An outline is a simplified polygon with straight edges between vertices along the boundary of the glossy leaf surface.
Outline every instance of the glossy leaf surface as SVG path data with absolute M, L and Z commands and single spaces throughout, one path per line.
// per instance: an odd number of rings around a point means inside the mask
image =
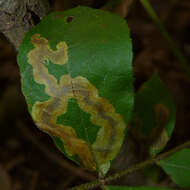
M 167 88 L 164 84 L 159 78 L 157 74 L 154 74 L 151 79 L 143 84 L 141 88 L 137 92 L 135 99 L 135 107 L 133 120 L 132 125 L 133 130 L 135 134 L 139 140 L 145 144 L 148 149 L 151 155 L 155 155 L 161 151 L 165 146 L 170 138 L 175 125 L 176 116 L 176 112 L 174 104 L 171 96 Z
M 171 178 L 176 184 L 185 188 L 190 189 L 190 149 L 184 149 L 178 152 L 177 152 L 173 155 L 160 161 L 160 164 L 161 166 L 164 170 Z
M 162 187 L 127 187 L 113 186 L 108 186 L 109 190 L 174 190 L 174 189 Z
M 125 136 L 126 128 L 131 116 L 133 104 L 133 94 L 132 57 L 132 46 L 128 28 L 126 22 L 120 17 L 104 11 L 85 7 L 78 7 L 67 11 L 52 13 L 27 34 L 19 49 L 18 61 L 20 68 L 22 79 L 22 89 L 25 96 L 31 114 L 36 125 L 43 131 L 51 135 L 59 149 L 68 157 L 72 160 L 90 170 L 101 171 L 104 175 L 108 170 L 110 166 L 110 161 L 114 159 L 119 151 Z

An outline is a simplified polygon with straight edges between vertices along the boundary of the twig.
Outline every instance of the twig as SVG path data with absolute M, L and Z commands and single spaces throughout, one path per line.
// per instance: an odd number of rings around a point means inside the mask
M 100 172 L 98 178 L 101 185 L 100 186 L 101 189 L 104 190 L 109 190 L 107 186 L 105 184 L 104 177 Z
M 109 176 L 104 179 L 104 182 L 107 183 L 122 177 L 125 175 L 126 175 L 130 174 L 147 166 L 155 163 L 171 155 L 180 150 L 189 146 L 190 146 L 190 141 L 187 141 L 187 142 L 174 148 L 167 152 L 163 153 L 159 155 L 155 158 L 152 158 L 150 159 L 135 165 L 135 166 L 132 167 L 125 170 Z M 77 186 L 69 189 L 70 190 L 88 190 L 93 189 L 100 186 L 101 184 L 102 183 L 98 180 L 95 180 L 95 181 L 88 183 Z
M 101 188 L 103 190 L 109 190 L 107 186 L 106 185 L 102 185 Z
M 45 16 L 46 16 L 49 10 L 49 4 L 48 0 L 0 0 L 0 32 L 2 32 L 15 47 L 17 50 L 26 33 L 38 22 Z
M 140 0 L 141 3 L 150 17 L 151 17 L 153 21 L 160 31 L 163 37 L 166 39 L 171 50 L 181 64 L 184 70 L 189 77 L 190 75 L 190 66 L 187 60 L 184 56 L 182 52 L 180 50 L 175 42 L 172 38 L 170 34 L 169 34 L 167 30 L 164 26 L 162 22 L 159 18 L 154 10 L 150 4 L 148 0 Z

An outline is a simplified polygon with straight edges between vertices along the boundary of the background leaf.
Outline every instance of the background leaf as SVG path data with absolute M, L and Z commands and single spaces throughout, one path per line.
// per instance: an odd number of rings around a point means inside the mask
M 170 138 L 175 125 L 176 116 L 176 112 L 174 104 L 171 96 L 168 90 L 164 84 L 159 78 L 157 74 L 154 74 L 151 79 L 143 84 L 141 88 L 137 92 L 135 98 L 135 104 L 134 115 L 132 125 L 132 129 L 135 134 L 140 141 L 143 145 L 145 145 L 146 150 L 148 147 L 150 154 L 155 155 L 161 151 L 165 146 Z
M 178 152 L 177 152 L 171 156 L 164 159 L 159 162 L 161 166 L 168 175 L 171 176 L 172 180 L 177 184 L 188 189 L 190 188 L 190 149 L 184 149 Z
M 94 170 L 101 171 L 104 175 L 110 167 L 110 161 L 113 160 L 119 151 L 125 135 L 126 127 L 131 117 L 133 105 L 133 95 L 132 58 L 132 45 L 129 35 L 129 31 L 125 21 L 120 17 L 101 10 L 84 7 L 78 7 L 67 11 L 52 13 L 27 34 L 19 49 L 18 61 L 20 68 L 22 79 L 22 89 L 34 121 L 39 128 L 52 136 L 58 148 L 68 157 L 77 163 L 82 165 L 90 170 Z
M 169 188 L 159 187 L 127 187 L 113 186 L 108 186 L 109 190 L 173 190 Z

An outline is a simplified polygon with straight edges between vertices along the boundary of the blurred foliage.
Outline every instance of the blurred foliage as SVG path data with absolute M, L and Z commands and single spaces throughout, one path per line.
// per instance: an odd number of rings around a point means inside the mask
M 28 114 L 25 104 L 25 100 L 21 94 L 20 85 L 20 78 L 16 61 L 16 53 L 9 42 L 0 34 L 0 114 L 1 135 L 0 144 L 0 161 L 1 165 L 5 166 L 10 164 L 10 170 L 6 172 L 11 176 L 11 190 L 26 189 L 32 188 L 36 190 L 49 190 L 54 189 L 59 190 L 68 188 L 89 181 L 84 176 L 80 177 L 80 169 L 76 169 L 76 173 L 71 171 L 68 167 L 73 166 L 69 161 L 64 168 L 56 158 L 54 162 L 49 159 L 57 155 L 61 156 L 52 146 L 52 142 L 44 135 L 36 129 Z M 143 82 L 147 81 L 156 70 L 160 77 L 168 87 L 171 92 L 177 107 L 177 114 L 176 127 L 173 133 L 171 140 L 167 146 L 166 150 L 179 144 L 190 138 L 189 117 L 190 119 L 190 81 L 180 69 L 179 64 L 169 50 L 167 44 L 153 24 L 138 1 L 134 0 L 127 17 L 128 22 L 132 36 L 133 42 L 134 60 L 135 90 L 137 91 Z M 152 5 L 176 40 L 178 44 L 184 52 L 189 61 L 190 59 L 190 40 L 189 36 L 190 24 L 190 0 L 172 0 L 166 1 L 154 0 L 150 0 Z M 80 5 L 85 5 L 97 8 L 103 7 L 108 1 L 100 0 L 87 1 L 83 0 L 51 0 L 51 11 L 56 10 L 62 11 Z M 167 177 L 161 173 L 160 182 L 154 182 L 154 185 L 161 185 L 176 188 L 176 185 Z M 25 132 L 21 132 L 18 126 L 19 122 L 23 122 L 22 127 L 28 130 L 28 136 L 34 137 L 38 137 L 39 141 L 38 146 L 32 141 L 25 137 Z M 47 154 L 37 149 L 42 143 L 47 149 Z M 24 156 L 24 163 L 17 162 L 17 156 Z M 61 157 L 61 163 L 64 163 L 65 158 Z M 133 186 L 139 180 L 136 177 Z M 136 155 L 141 158 L 139 150 Z M 0 180 L 3 174 L 0 170 Z M 123 183 L 128 183 L 123 177 Z M 89 172 L 84 174 L 90 176 Z

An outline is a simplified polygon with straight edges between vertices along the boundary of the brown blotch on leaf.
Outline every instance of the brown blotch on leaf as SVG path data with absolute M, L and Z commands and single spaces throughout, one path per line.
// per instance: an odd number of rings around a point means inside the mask
M 165 125 L 168 119 L 169 119 L 170 113 L 168 108 L 163 104 L 156 104 L 154 108 L 156 116 L 156 118 L 157 122 L 161 125 Z
M 152 151 L 153 150 L 157 150 L 161 149 L 166 146 L 167 143 L 169 139 L 169 137 L 166 130 L 164 129 L 163 129 L 159 136 L 157 138 L 155 142 L 154 141 L 152 145 L 151 146 Z
M 37 46 L 42 45 L 47 45 L 48 43 L 47 39 L 43 38 L 40 37 L 40 34 L 34 34 L 31 38 L 31 43 L 32 41 L 33 45 Z

